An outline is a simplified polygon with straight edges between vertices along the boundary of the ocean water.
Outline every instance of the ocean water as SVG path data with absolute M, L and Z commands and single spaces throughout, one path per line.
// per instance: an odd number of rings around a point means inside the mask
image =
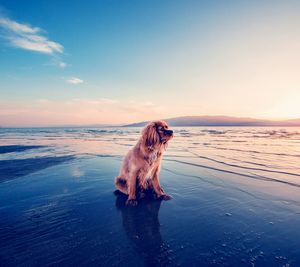
M 123 155 L 137 142 L 141 128 L 50 128 L 0 129 L 0 266 L 286 266 L 300 266 L 300 128 L 224 127 L 174 127 L 175 137 L 169 144 L 163 159 L 160 179 L 165 191 L 174 198 L 169 201 L 149 200 L 141 201 L 137 207 L 126 207 L 124 196 L 114 194 L 114 178 L 118 173 Z

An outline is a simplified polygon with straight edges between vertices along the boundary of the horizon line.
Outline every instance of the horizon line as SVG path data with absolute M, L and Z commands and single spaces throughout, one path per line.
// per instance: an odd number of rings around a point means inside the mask
M 61 124 L 29 125 L 31 124 L 23 125 L 11 125 L 13 126 L 5 125 L 0 125 L 0 128 L 57 128 L 72 127 L 76 128 L 85 127 L 122 127 L 131 125 L 144 123 L 157 120 L 169 120 L 183 118 L 202 117 L 219 118 L 221 117 L 230 119 L 224 122 L 229 123 L 231 119 L 238 119 L 251 120 L 252 123 L 255 123 L 255 121 L 260 122 L 280 123 L 289 122 L 296 120 L 300 120 L 300 118 L 284 118 L 286 119 L 281 118 L 277 119 L 273 118 L 265 118 L 245 117 L 241 117 L 225 115 L 184 115 L 186 116 L 169 117 L 171 118 L 160 119 L 146 120 L 135 122 L 125 123 L 127 122 L 119 123 L 100 123 L 78 124 L 67 123 L 65 124 Z M 247 125 L 220 125 L 221 121 L 219 124 L 213 125 L 194 125 L 195 127 L 206 126 L 218 126 L 223 127 L 221 126 L 234 127 L 250 127 Z M 249 125 L 252 127 L 276 127 L 276 125 Z M 287 125 L 283 127 L 299 127 L 300 125 Z M 282 124 L 278 126 L 283 126 Z

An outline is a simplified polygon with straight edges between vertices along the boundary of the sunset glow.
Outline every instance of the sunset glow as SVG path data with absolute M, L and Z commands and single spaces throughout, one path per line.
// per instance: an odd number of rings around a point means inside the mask
M 108 1 L 93 2 L 83 6 L 79 0 L 71 4 L 67 1 L 60 2 L 57 10 L 55 1 L 48 3 L 48 9 L 42 8 L 43 3 L 28 1 L 26 5 L 11 1 L 0 2 L 0 78 L 0 126 L 29 126 L 103 124 L 119 124 L 161 118 L 192 115 L 222 115 L 274 119 L 291 119 L 300 118 L 300 74 L 300 38 L 299 1 L 164 1 L 120 1 L 113 4 Z

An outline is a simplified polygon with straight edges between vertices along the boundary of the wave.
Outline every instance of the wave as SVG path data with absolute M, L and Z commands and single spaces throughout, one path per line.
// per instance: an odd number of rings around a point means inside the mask
M 227 150 L 232 151 L 243 152 L 259 154 L 273 155 L 280 156 L 296 157 L 300 157 L 300 154 L 294 154 L 296 155 L 291 154 L 281 153 L 277 153 L 261 151 L 253 150 L 247 150 L 232 148 L 221 147 L 217 146 L 209 145 L 206 144 L 205 146 L 216 149 L 221 150 Z
M 6 146 L 0 146 L 0 154 L 10 153 L 15 152 L 22 152 L 28 150 L 42 148 L 46 147 L 45 146 L 37 145 L 8 145 Z
M 222 135 L 227 133 L 229 131 L 215 130 L 210 130 L 204 129 L 206 130 L 202 130 L 201 132 L 215 135 Z
M 171 159 L 163 159 L 166 161 L 174 162 L 192 166 L 199 167 L 212 170 L 226 173 L 233 174 L 245 177 L 254 179 L 259 180 L 274 182 L 280 183 L 300 188 L 300 184 L 290 182 L 281 180 L 279 179 L 273 178 L 257 175 L 253 175 L 237 172 L 223 169 L 205 165 L 188 162 L 179 160 Z
M 300 174 L 292 173 L 283 171 L 275 170 L 270 170 L 261 168 L 253 167 L 248 167 L 240 165 L 229 163 L 204 156 L 201 156 L 196 153 L 189 151 L 191 153 L 197 157 L 200 158 L 205 159 L 218 163 L 222 164 L 227 166 L 240 168 L 249 170 L 253 170 L 266 172 L 282 174 L 294 176 L 300 177 Z

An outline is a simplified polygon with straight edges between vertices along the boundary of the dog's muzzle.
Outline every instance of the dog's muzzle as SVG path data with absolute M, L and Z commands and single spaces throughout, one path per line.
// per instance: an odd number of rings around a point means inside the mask
M 171 130 L 164 130 L 164 133 L 169 136 L 172 136 L 173 135 L 173 131 Z

